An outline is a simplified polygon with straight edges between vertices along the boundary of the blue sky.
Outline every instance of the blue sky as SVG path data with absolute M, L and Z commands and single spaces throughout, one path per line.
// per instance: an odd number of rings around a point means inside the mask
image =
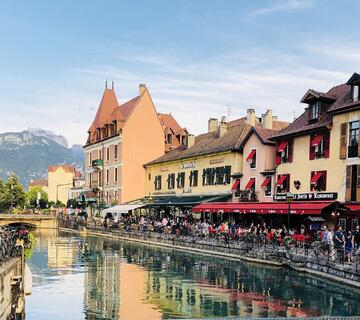
M 146 83 L 159 112 L 170 112 L 191 132 L 197 134 L 206 131 L 208 118 L 226 116 L 228 104 L 231 109 L 230 119 L 241 117 L 250 106 L 260 115 L 269 107 L 282 119 L 290 120 L 301 113 L 304 107 L 299 101 L 308 88 L 326 91 L 333 85 L 345 82 L 353 72 L 360 72 L 359 33 L 358 15 L 360 8 L 360 1 L 294 0 L 191 0 L 168 0 L 46 1 L 8 1 L 0 0 L 0 119 L 0 132 L 21 130 L 31 127 L 41 127 L 66 136 L 70 143 L 84 144 L 86 132 L 93 119 L 103 91 L 105 79 L 114 80 L 119 102 L 123 102 L 137 95 L 139 83 Z

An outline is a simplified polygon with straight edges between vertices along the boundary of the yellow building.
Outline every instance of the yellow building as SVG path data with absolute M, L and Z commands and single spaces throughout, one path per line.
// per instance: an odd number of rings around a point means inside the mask
M 70 189 L 72 188 L 76 178 L 79 174 L 72 165 L 54 165 L 48 167 L 48 200 L 55 202 L 60 201 L 66 205 L 70 195 Z
M 146 171 L 146 193 L 150 199 L 149 207 L 153 206 L 167 213 L 180 212 L 193 207 L 201 202 L 209 202 L 230 200 L 231 196 L 240 193 L 240 186 L 239 181 L 243 174 L 243 148 L 242 144 L 253 126 L 260 127 L 271 124 L 275 127 L 288 125 L 286 123 L 275 120 L 270 111 L 263 116 L 271 117 L 270 122 L 266 117 L 262 121 L 256 117 L 254 109 L 249 109 L 246 117 L 226 123 L 224 119 L 220 122 L 216 119 L 208 119 L 208 132 L 195 137 L 189 134 L 187 146 L 182 146 L 145 165 Z M 258 170 L 265 170 L 268 166 L 259 159 Z M 264 145 L 260 142 L 255 145 L 259 147 Z M 268 155 L 267 150 L 263 155 Z
M 329 201 L 336 200 L 341 202 L 360 201 L 359 174 L 359 129 L 360 111 L 359 90 L 360 78 L 359 74 L 354 74 L 347 83 L 335 86 L 325 93 L 309 89 L 301 101 L 307 105 L 303 114 L 299 117 L 287 128 L 273 138 L 277 143 L 276 157 L 277 169 L 277 190 L 276 200 L 285 200 L 287 191 L 295 194 L 295 200 L 312 201 Z M 352 228 L 359 222 L 355 219 L 351 222 Z
M 47 179 L 36 179 L 31 181 L 28 186 L 28 190 L 30 190 L 35 187 L 40 187 L 43 191 L 47 193 L 48 191 L 48 183 Z

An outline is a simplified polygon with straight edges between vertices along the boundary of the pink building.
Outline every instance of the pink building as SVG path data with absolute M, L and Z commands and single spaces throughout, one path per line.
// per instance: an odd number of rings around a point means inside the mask
M 84 148 L 86 159 L 86 182 L 85 187 L 87 191 L 86 198 L 93 198 L 101 203 L 111 204 L 128 202 L 145 196 L 145 170 L 143 165 L 165 154 L 165 144 L 164 140 L 166 127 L 159 117 L 150 95 L 145 85 L 141 84 L 139 88 L 139 96 L 119 105 L 113 85 L 111 89 L 106 87 L 94 121 L 88 131 L 88 139 Z

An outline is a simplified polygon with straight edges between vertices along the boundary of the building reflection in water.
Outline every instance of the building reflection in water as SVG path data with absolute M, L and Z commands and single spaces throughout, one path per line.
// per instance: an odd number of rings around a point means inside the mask
M 62 237 L 40 237 L 38 244 L 48 255 L 48 273 L 73 273 L 77 278 L 82 277 L 84 287 L 82 291 L 84 318 L 89 320 L 102 319 L 145 319 L 154 320 L 170 318 L 192 318 L 223 317 L 228 316 L 270 318 L 277 317 L 297 317 L 327 315 L 360 315 L 359 292 L 303 275 L 291 270 L 239 262 L 158 248 L 91 237 L 83 239 L 62 234 Z M 34 266 L 40 263 L 39 254 L 35 254 L 35 261 L 31 261 Z M 52 281 L 44 276 L 41 282 Z M 52 303 L 50 296 L 47 304 L 50 308 Z

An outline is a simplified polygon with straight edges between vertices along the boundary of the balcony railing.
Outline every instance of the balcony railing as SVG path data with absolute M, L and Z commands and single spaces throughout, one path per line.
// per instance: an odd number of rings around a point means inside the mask
M 245 191 L 240 191 L 235 194 L 236 198 L 237 196 L 239 200 L 239 202 L 254 202 L 258 201 L 258 199 L 257 195 L 255 191 L 249 191 L 243 190 Z

